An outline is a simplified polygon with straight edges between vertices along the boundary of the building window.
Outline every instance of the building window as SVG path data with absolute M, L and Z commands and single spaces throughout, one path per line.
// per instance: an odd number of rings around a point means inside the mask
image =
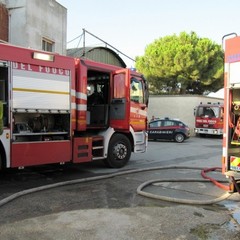
M 50 52 L 54 52 L 54 42 L 48 39 L 44 38 L 42 40 L 42 50 Z

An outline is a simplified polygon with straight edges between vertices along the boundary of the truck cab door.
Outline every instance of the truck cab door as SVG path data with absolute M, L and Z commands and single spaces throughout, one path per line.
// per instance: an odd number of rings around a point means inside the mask
M 130 70 L 128 69 L 122 69 L 114 72 L 113 71 L 112 78 L 111 90 L 110 109 L 110 127 L 114 128 L 116 130 L 129 131 L 130 115 L 130 92 L 129 88 L 130 84 Z
M 147 110 L 148 96 L 146 87 L 146 83 L 144 83 L 143 78 L 132 74 L 130 80 L 130 124 L 132 128 L 133 128 L 135 132 L 139 131 L 143 131 L 146 130 L 147 124 Z

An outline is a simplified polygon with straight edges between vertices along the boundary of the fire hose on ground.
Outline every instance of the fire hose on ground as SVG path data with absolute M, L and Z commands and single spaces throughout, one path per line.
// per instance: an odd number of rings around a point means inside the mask
M 154 183 L 167 182 L 212 182 L 217 186 L 227 191 L 231 190 L 230 189 L 229 187 L 221 183 L 222 182 L 229 182 L 227 181 L 218 181 L 214 179 L 207 176 L 206 172 L 212 171 L 219 170 L 221 169 L 217 167 L 215 168 L 205 168 L 201 170 L 201 174 L 204 179 L 200 180 L 187 178 L 188 179 L 160 179 L 150 180 L 140 185 L 137 189 L 137 193 L 143 196 L 155 199 L 172 202 L 177 203 L 187 204 L 200 205 L 208 205 L 216 203 L 224 200 L 228 198 L 232 195 L 232 193 L 227 192 L 221 196 L 214 199 L 206 200 L 198 200 L 182 199 L 164 196 L 158 195 L 143 191 L 143 187 L 144 188 L 149 185 Z M 199 168 L 192 168 L 186 167 L 184 168 L 193 169 L 201 169 Z
M 205 173 L 208 169 L 203 169 L 198 167 L 180 166 L 168 166 L 166 167 L 156 167 L 136 169 L 132 170 L 128 170 L 110 174 L 100 176 L 78 179 L 72 180 L 50 184 L 21 191 L 13 194 L 1 200 L 0 201 L 0 207 L 18 198 L 29 194 L 51 189 L 54 188 L 70 185 L 89 182 L 93 181 L 102 180 L 124 175 L 143 172 L 148 171 L 162 170 L 175 169 L 183 169 L 202 170 L 202 176 L 207 179 L 198 180 L 196 179 L 161 179 L 151 180 L 144 183 L 140 185 L 137 189 L 137 193 L 143 196 L 161 200 L 173 202 L 177 203 L 190 204 L 198 204 L 202 205 L 213 204 L 222 201 L 226 199 L 233 194 L 228 192 L 221 196 L 211 200 L 194 200 L 174 198 L 170 197 L 162 196 L 157 195 L 143 191 L 143 188 L 150 184 L 157 182 L 212 182 L 225 190 L 230 190 L 227 186 L 220 183 L 221 182 L 229 182 L 227 181 L 217 181 L 213 179 L 206 176 Z M 211 168 L 211 171 L 219 169 L 220 168 Z

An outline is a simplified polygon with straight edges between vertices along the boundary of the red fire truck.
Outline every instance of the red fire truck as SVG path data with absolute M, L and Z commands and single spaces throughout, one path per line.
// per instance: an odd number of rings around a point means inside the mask
M 225 53 L 224 78 L 224 106 L 225 110 L 224 117 L 224 123 L 223 146 L 222 167 L 223 173 L 230 177 L 232 180 L 234 189 L 240 193 L 240 37 L 236 36 L 232 37 L 231 34 L 224 37 Z
M 222 135 L 223 133 L 223 115 L 224 109 L 223 104 L 219 103 L 211 103 L 209 102 L 205 104 L 201 103 L 195 108 L 195 129 L 194 129 L 196 134 L 201 136 L 202 135 Z
M 56 163 L 79 163 L 102 159 L 108 167 L 122 168 L 128 161 L 132 152 L 145 152 L 147 144 L 147 115 L 148 93 L 147 84 L 143 76 L 135 71 L 84 59 L 78 59 L 47 52 L 43 52 L 31 49 L 22 48 L 6 44 L 0 44 L 0 168 L 22 168 L 28 166 Z

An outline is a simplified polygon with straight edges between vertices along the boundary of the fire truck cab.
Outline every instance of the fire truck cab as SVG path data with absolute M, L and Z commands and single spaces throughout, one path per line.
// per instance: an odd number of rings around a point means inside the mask
M 201 103 L 196 107 L 194 112 L 195 118 L 195 129 L 194 129 L 196 134 L 201 136 L 204 135 L 222 135 L 223 133 L 223 113 L 224 111 L 223 104 L 219 103 L 211 103 L 209 102 L 205 104 Z
M 19 168 L 36 165 L 56 163 L 78 163 L 96 160 L 102 160 L 110 167 L 123 167 L 129 160 L 132 152 L 145 152 L 147 144 L 147 116 L 148 94 L 147 83 L 143 76 L 135 71 L 84 59 L 77 59 L 56 54 L 18 47 L 6 44 L 0 44 L 0 168 Z

